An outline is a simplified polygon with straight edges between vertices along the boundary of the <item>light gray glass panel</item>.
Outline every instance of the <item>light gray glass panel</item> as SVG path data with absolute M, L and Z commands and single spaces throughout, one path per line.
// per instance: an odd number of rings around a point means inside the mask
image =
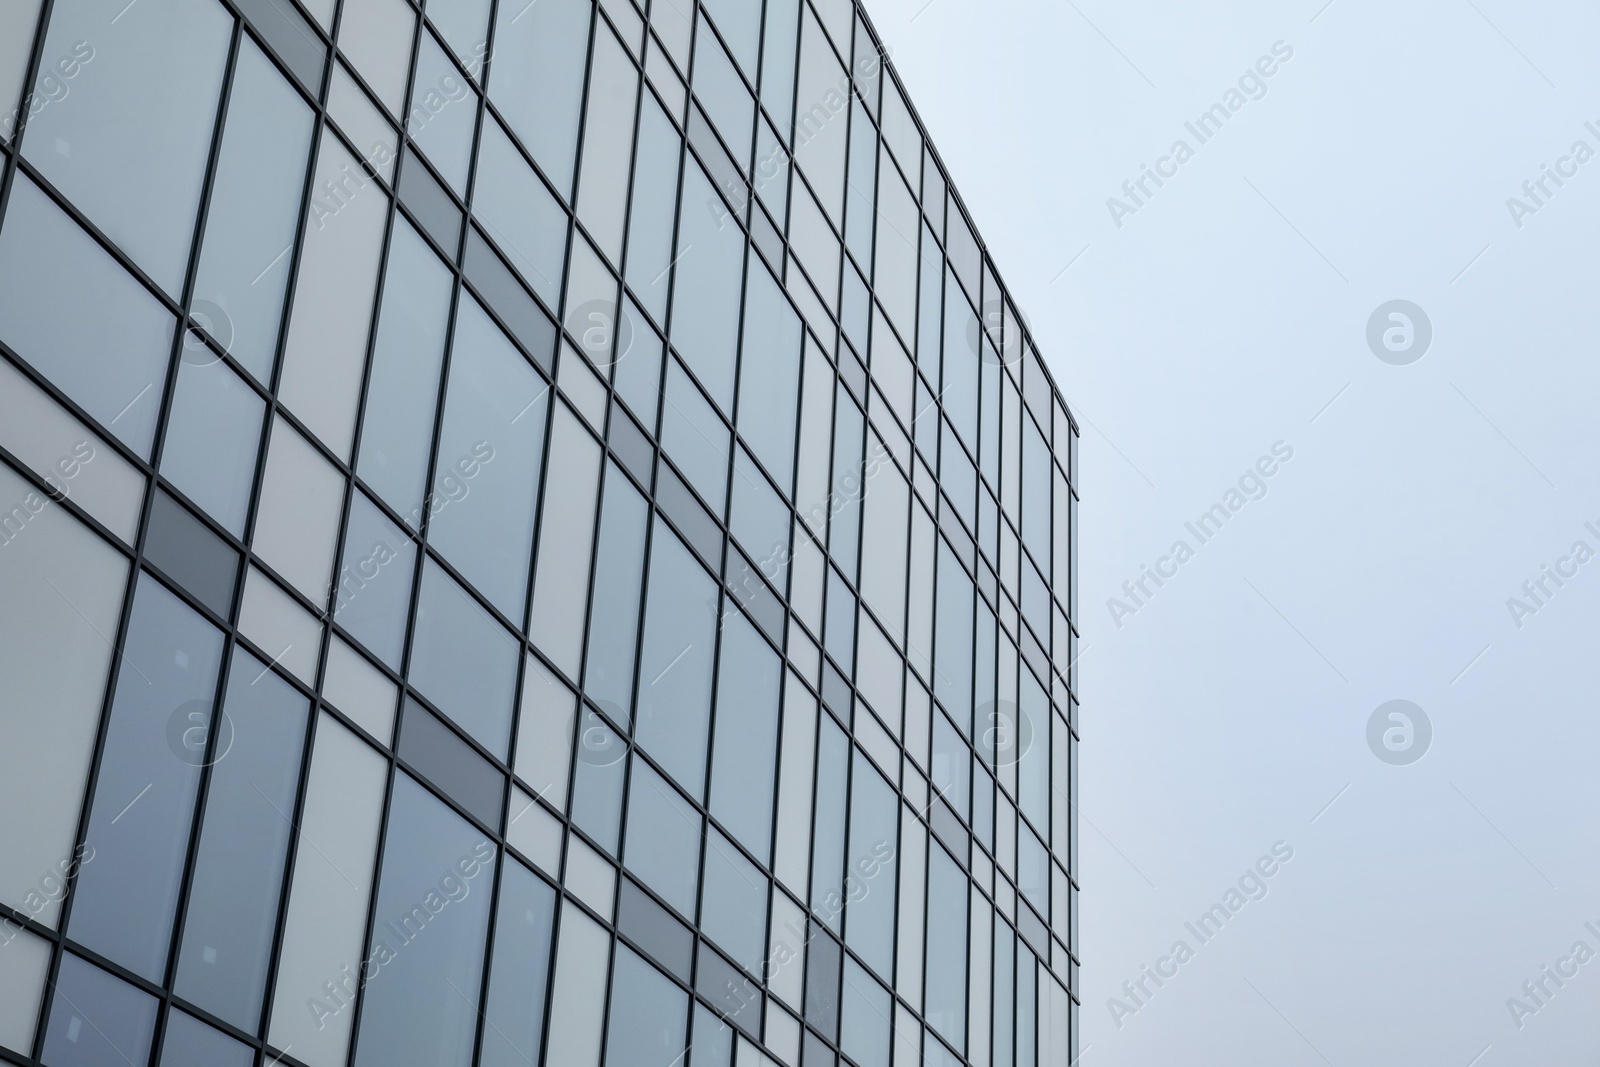
M 231 89 L 216 177 L 213 185 L 192 308 L 195 318 L 263 384 L 271 382 L 309 153 L 313 118 L 309 108 L 247 36 L 242 41 Z
M 32 364 L 104 426 L 141 455 L 149 455 L 170 352 L 173 317 L 32 182 L 20 173 L 15 180 L 0 236 L 0 339 Z
M 23 150 L 30 162 L 172 296 L 180 292 L 188 262 L 222 83 L 233 19 L 215 0 L 146 0 L 110 19 L 105 5 L 91 0 L 65 0 L 54 5 L 44 51 L 48 57 L 69 54 L 80 40 L 94 49 L 94 60 L 73 83 L 72 105 L 47 108 L 33 118 Z
M 846 805 L 851 744 L 831 717 L 822 716 L 818 745 L 812 863 L 811 908 L 834 931 L 840 930 L 845 902 L 844 866 L 847 819 Z
M 552 944 L 555 891 L 520 863 L 508 862 L 503 873 L 494 939 L 494 951 L 481 1044 L 481 1067 L 522 1067 L 539 1063 Z
M 577 203 L 578 212 L 595 241 L 613 263 L 620 265 L 629 187 L 629 166 L 634 143 L 633 129 L 638 95 L 638 70 L 609 29 L 597 37 L 588 98 L 588 114 L 584 131 L 583 159 Z
M 189 335 L 185 341 L 162 453 L 161 472 L 170 482 L 237 537 L 244 534 L 253 487 L 265 403 L 227 364 Z
M 97 780 L 95 801 L 86 840 L 95 850 L 95 860 L 81 868 L 69 930 L 70 937 L 153 982 L 163 980 L 181 875 L 188 848 L 203 750 L 197 746 L 211 728 L 223 642 L 221 634 L 152 578 L 144 575 L 139 581 Z
M 417 546 L 361 492 L 352 495 L 348 528 L 337 589 L 335 620 L 394 670 L 400 669 L 416 563 Z
M 492 0 L 429 0 L 425 12 L 452 51 L 473 77 L 481 77 L 483 62 L 487 54 L 487 32 Z
M 630 783 L 628 815 L 624 856 L 625 866 L 682 915 L 692 917 L 695 909 L 701 817 L 659 774 L 635 757 Z
M 502 4 L 497 13 L 495 42 L 496 58 L 488 92 L 510 126 L 565 199 L 571 194 L 592 7 L 590 0 L 542 0 L 528 8 L 514 3 Z
M 705 776 L 713 662 L 716 634 L 717 586 L 673 533 L 658 518 L 653 543 L 639 686 L 637 736 L 640 743 L 692 796 L 702 796 Z
M 309 710 L 307 700 L 249 653 L 235 650 L 222 714 L 217 722 L 212 774 L 179 957 L 176 993 L 246 1032 L 258 1029 L 274 938 Z
M 428 540 L 507 617 L 520 622 L 526 607 L 549 387 L 470 295 L 460 301 L 430 508 L 433 514 Z
M 707 23 L 702 22 L 699 29 L 694 66 L 694 90 L 741 170 L 748 174 L 754 125 L 755 103 L 732 60 L 712 34 Z M 743 189 L 728 189 L 738 204 L 746 195 Z
M 635 1067 L 676 1067 L 683 1057 L 686 1047 L 688 995 L 627 947 L 618 945 L 612 979 L 612 1002 L 607 1048 L 607 1062 Z
M 710 14 L 734 58 L 753 82 L 756 77 L 761 39 L 761 6 L 739 0 L 707 0 L 704 6 Z M 780 17 L 775 11 L 770 17 Z
M 935 693 L 965 734 L 970 729 L 972 710 L 973 586 L 947 542 L 940 538 L 938 544 L 937 591 L 937 611 L 935 631 Z
M 731 612 L 724 620 L 722 654 L 720 660 L 710 807 L 712 814 L 754 855 L 765 862 L 770 855 L 779 701 L 782 667 L 777 655 L 742 616 Z
M 730 510 L 730 528 L 761 573 L 781 591 L 786 589 L 785 575 L 788 568 L 790 535 L 793 524 L 790 511 L 742 447 L 736 453 Z M 736 587 L 735 596 L 743 600 L 754 593 Z
M 407 220 L 397 217 L 390 244 L 363 424 L 357 473 L 415 529 L 420 531 L 425 510 L 427 467 L 432 450 L 432 426 L 439 399 L 440 375 L 447 337 L 452 281 L 451 273 Z
M 411 680 L 420 692 L 501 760 L 508 756 L 512 708 L 515 692 L 519 647 L 515 639 L 447 574 L 431 560 L 425 563 L 412 647 Z
M 722 218 L 722 202 L 699 166 L 689 166 L 684 178 L 673 297 L 672 341 L 723 412 L 732 412 L 736 350 L 739 336 L 739 308 L 744 256 L 743 232 L 737 225 Z
M 62 957 L 41 1061 L 55 1067 L 144 1067 L 149 1063 L 158 1002 L 144 992 L 70 953 Z
M 162 1067 L 252 1067 L 255 1059 L 254 1050 L 183 1011 L 174 1008 L 169 1010 L 160 1063 Z
M 359 1067 L 429 1067 L 470 1062 L 476 1033 L 494 877 L 495 846 L 408 776 L 400 774 L 395 781 L 377 898 L 373 936 L 363 969 L 379 976 L 367 978 L 355 1064 Z
M 70 89 L 65 84 L 82 70 L 81 58 L 75 54 L 62 59 L 68 64 L 58 72 L 51 69 L 52 61 L 48 58 L 36 89 L 25 97 L 22 93 L 23 82 L 35 36 L 42 0 L 19 0 L 0 9 L 0 139 L 10 140 L 23 124 L 23 113 L 48 106 L 65 98 Z M 90 52 L 84 41 L 83 55 Z
M 604 721 L 592 711 L 584 709 L 580 727 L 571 812 L 573 823 L 609 854 L 615 855 L 618 850 L 623 798 L 626 748 L 624 743 Z

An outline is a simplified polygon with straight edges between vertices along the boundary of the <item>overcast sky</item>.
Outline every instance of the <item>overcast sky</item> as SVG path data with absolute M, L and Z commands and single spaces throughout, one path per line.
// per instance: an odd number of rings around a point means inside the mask
M 1084 429 L 1081 508 L 1083 992 L 1084 1067 L 1164 1063 L 1480 1067 L 1600 1063 L 1600 957 L 1579 965 L 1576 942 L 1600 954 L 1600 794 L 1600 523 L 1595 235 L 1600 232 L 1600 124 L 1599 11 L 1571 0 L 1528 6 L 1505 0 L 1142 0 L 866 0 L 912 98 Z M 1188 930 L 1280 841 L 1294 852 L 1207 943 Z M 1218 503 L 1229 517 L 1205 542 L 1187 527 Z M 1187 130 L 1214 104 L 1232 105 L 1220 132 Z M 1127 995 L 1147 964 L 1177 975 Z M 1544 965 L 1578 975 L 1538 987 Z M 1135 587 L 1146 565 L 1176 575 Z M 1173 175 L 1134 188 L 1146 165 Z

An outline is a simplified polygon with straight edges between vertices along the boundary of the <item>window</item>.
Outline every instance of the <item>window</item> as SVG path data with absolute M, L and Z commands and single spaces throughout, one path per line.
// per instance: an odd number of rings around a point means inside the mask
M 43 1061 L 61 1067 L 143 1067 L 149 1063 L 158 1005 L 156 999 L 69 952 L 63 956 L 55 985 L 49 1025 L 44 1042 Z
M 692 795 L 700 797 L 704 788 L 718 596 L 717 584 L 706 574 L 674 534 L 658 518 L 653 542 L 639 683 L 637 735 L 640 744 Z
M 792 486 L 802 330 L 799 319 L 770 273 L 752 264 L 748 277 L 739 396 L 739 429 L 757 457 L 787 496 Z
M 503 871 L 494 940 L 494 951 L 481 1040 L 481 1067 L 522 1067 L 539 1062 L 550 964 L 556 892 L 520 863 L 508 860 Z
M 407 132 L 458 197 L 465 198 L 478 110 L 478 96 L 430 31 L 421 35 L 410 111 L 407 116 Z
M 592 4 L 589 0 L 545 0 L 521 11 L 519 5 L 505 4 L 498 11 L 495 39 L 495 60 L 490 80 L 490 97 L 510 126 L 564 198 L 571 196 Z
M 673 125 L 653 96 L 646 94 L 642 100 L 629 227 L 627 281 L 631 290 L 658 321 L 665 321 L 670 281 L 673 230 L 678 193 L 678 177 L 682 143 Z
M 355 493 L 352 497 L 341 570 L 336 585 L 335 620 L 393 670 L 400 670 L 416 565 L 416 545 L 363 494 Z
M 590 76 L 588 115 L 584 131 L 583 160 L 577 204 L 578 214 L 612 264 L 621 264 L 626 207 L 628 199 L 628 169 L 634 141 L 634 121 L 638 92 L 638 73 L 622 46 L 603 24 L 595 42 L 594 64 Z
M 485 114 L 473 200 L 474 215 L 529 286 L 553 308 L 558 302 L 566 255 L 568 220 L 566 213 L 513 144 L 498 120 L 493 115 Z
M 520 647 L 513 637 L 439 566 L 429 559 L 424 566 L 412 644 L 411 680 L 418 690 L 494 755 L 504 760 L 509 754 L 510 730 Z
M 198 782 L 212 728 L 223 642 L 222 635 L 151 577 L 140 578 L 102 756 L 87 839 L 95 849 L 95 860 L 81 868 L 69 933 L 73 939 L 150 980 L 164 979 L 180 882 L 187 855 Z M 141 916 L 136 924 L 126 921 L 129 914 Z
M 693 917 L 698 883 L 698 864 L 701 817 L 664 779 L 635 756 L 630 784 L 626 842 L 624 856 L 626 867 L 639 876 L 642 882 L 684 916 Z
M 649 512 L 646 502 L 616 466 L 608 464 L 604 488 L 604 503 L 600 526 L 584 688 L 589 696 L 607 710 L 618 724 L 630 724 L 646 537 Z
M 191 338 L 186 336 L 162 453 L 161 471 L 168 480 L 233 534 L 243 537 L 253 487 L 265 402 L 219 358 Z
M 602 456 L 599 445 L 564 404 L 554 408 L 551 441 L 551 459 L 545 497 L 529 633 L 535 644 L 569 677 L 578 677 L 585 633 Z
M 739 333 L 739 308 L 744 255 L 743 230 L 723 218 L 724 204 L 698 165 L 690 165 L 684 177 L 676 270 L 673 292 L 672 341 L 722 412 L 731 411 L 734 392 L 735 359 Z
M 750 974 L 761 974 L 764 960 L 767 923 L 768 882 L 764 875 L 720 833 L 712 829 L 708 831 L 700 917 L 701 930 Z
M 247 36 L 241 40 L 206 225 L 193 302 L 194 313 L 210 334 L 263 384 L 270 383 L 277 352 L 283 304 L 293 259 L 290 254 L 298 225 L 313 122 L 310 110 Z
M 710 801 L 710 812 L 764 863 L 770 854 L 779 693 L 782 665 L 777 655 L 742 616 L 732 612 L 725 618 L 717 701 L 716 732 Z
M 607 1047 L 607 1062 L 635 1067 L 673 1067 L 682 1060 L 686 1050 L 688 995 L 625 946 L 618 945 L 616 952 L 616 963 L 612 978 L 612 1002 Z
M 173 325 L 172 316 L 33 183 L 19 173 L 14 183 L 0 235 L 0 338 L 109 430 L 140 455 L 149 455 L 169 359 Z
M 179 296 L 184 282 L 220 97 L 233 19 L 214 0 L 158 0 L 136 6 L 109 25 L 102 5 L 86 0 L 71 0 L 53 5 L 44 56 L 71 56 L 82 41 L 93 56 L 85 75 L 73 81 L 73 106 L 47 107 L 32 118 L 23 152 L 46 179 L 74 203 L 170 296 Z

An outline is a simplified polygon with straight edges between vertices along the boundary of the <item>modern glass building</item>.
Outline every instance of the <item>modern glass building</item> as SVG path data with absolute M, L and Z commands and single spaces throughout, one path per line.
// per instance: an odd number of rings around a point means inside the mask
M 909 1067 L 1064 1067 L 1073 1057 L 1076 1010 L 1075 426 L 858 7 L 841 0 L 188 0 L 0 0 L 0 1060 L 25 1067 Z

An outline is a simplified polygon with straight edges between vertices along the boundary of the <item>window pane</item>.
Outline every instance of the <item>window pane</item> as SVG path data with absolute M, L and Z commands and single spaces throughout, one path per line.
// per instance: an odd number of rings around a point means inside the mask
M 754 124 L 754 101 L 741 79 L 732 60 L 712 35 L 707 23 L 702 22 L 699 29 L 694 65 L 694 90 L 727 145 L 740 169 L 748 173 Z M 743 198 L 744 190 L 738 190 L 734 196 Z
M 149 455 L 170 353 L 173 321 L 165 309 L 24 175 L 17 175 L 0 235 L 0 339 L 32 364 L 103 425 L 141 455 Z
M 710 811 L 749 850 L 765 863 L 770 854 L 771 830 L 779 696 L 782 666 L 778 656 L 742 616 L 731 613 L 725 620 L 716 713 L 716 735 L 710 803 Z
M 476 1030 L 496 854 L 494 845 L 405 774 L 396 777 L 375 914 L 375 929 L 364 971 L 381 973 L 381 979 L 367 978 L 356 1061 L 357 1065 L 458 1064 L 470 1062 Z
M 632 693 L 647 527 L 649 511 L 644 499 L 615 465 L 608 465 L 597 555 L 584 690 L 620 724 L 631 724 Z
M 315 193 L 309 206 L 279 389 L 281 399 L 336 454 L 348 457 L 352 444 L 388 211 L 388 198 L 335 137 L 325 129 L 317 159 Z
M 308 717 L 308 701 L 249 653 L 236 649 L 216 739 L 204 822 L 185 922 L 175 992 L 247 1032 L 258 1030 L 277 917 Z
M 929 867 L 926 966 L 926 1017 L 929 1024 L 957 1048 L 963 1047 L 965 1039 L 967 960 L 968 937 L 967 928 L 968 880 L 956 864 L 940 847 L 930 849 Z
M 639 759 L 634 758 L 630 787 L 624 864 L 670 905 L 687 917 L 693 917 L 696 895 L 701 819 L 691 806 L 663 779 Z
M 520 623 L 525 609 L 549 390 L 543 380 L 470 295 L 460 301 L 445 410 L 429 507 L 432 516 L 428 539 L 507 617 Z
M 749 276 L 740 385 L 739 429 L 761 462 L 786 493 L 791 490 L 802 334 L 799 319 L 768 271 L 752 266 Z
M 66 0 L 53 6 L 44 52 L 50 58 L 72 53 L 75 42 L 88 41 L 95 47 L 94 74 L 73 87 L 73 106 L 48 107 L 33 118 L 23 150 L 32 164 L 172 296 L 180 292 L 188 262 L 227 55 L 232 18 L 213 0 L 157 0 L 136 5 L 109 24 L 103 6 L 90 0 Z
M 814 15 L 806 8 L 803 12 L 803 29 L 796 112 L 796 160 L 804 169 L 824 208 L 836 223 L 842 218 L 848 123 L 843 116 L 848 99 L 838 91 L 838 85 L 847 84 L 847 74 L 828 44 Z
M 42 0 L 21 0 L 0 10 L 0 139 L 10 140 L 22 123 L 19 108 L 25 74 L 35 36 Z M 82 49 L 80 54 L 62 58 L 70 64 L 60 71 L 64 77 L 74 77 L 81 69 L 83 55 L 91 54 L 88 49 Z M 49 100 L 42 78 L 37 93 L 42 100 Z M 49 72 L 51 60 L 46 58 L 45 73 Z M 30 107 L 37 106 L 30 96 L 27 101 Z M 60 93 L 51 85 L 52 94 Z
M 626 748 L 624 743 L 594 712 L 584 709 L 580 734 L 571 814 L 573 823 L 610 854 L 617 854 L 622 810 Z
M 767 923 L 768 882 L 763 874 L 715 829 L 708 830 L 701 912 L 701 930 L 751 974 L 762 974 Z
M 412 646 L 411 680 L 419 691 L 501 760 L 507 758 L 519 652 L 519 643 L 446 573 L 430 560 L 425 563 Z
M 502 876 L 491 973 L 482 1040 L 480 1067 L 526 1067 L 539 1062 L 552 943 L 555 891 L 520 863 L 507 862 Z
M 169 1011 L 161 1058 L 161 1067 L 252 1067 L 255 1057 L 254 1050 L 190 1015 L 175 1008 Z M 248 1029 L 255 1029 L 254 1023 Z
M 843 978 L 841 1028 L 841 1048 L 861 1067 L 889 1067 L 890 1031 L 890 1012 L 893 1006 L 890 994 L 853 960 L 846 959 Z
M 241 43 L 208 215 L 193 303 L 196 317 L 207 316 L 209 332 L 262 383 L 270 383 L 275 357 L 312 133 L 312 116 L 307 106 L 247 36 Z
M 260 397 L 211 351 L 186 338 L 162 452 L 161 471 L 176 487 L 236 536 L 243 536 L 254 483 L 264 405 Z
M 550 449 L 551 461 L 545 494 L 529 637 L 568 677 L 579 677 L 586 621 L 601 459 L 600 446 L 564 404 L 554 409 Z
M 486 38 L 491 0 L 430 0 L 427 6 L 427 17 L 438 29 L 445 42 L 474 77 L 480 76 L 483 60 L 487 52 Z
M 0 1001 L 8 1005 L 8 1011 L 0 1017 L 0 1045 L 24 1056 L 31 1055 L 40 1011 L 47 988 L 48 971 L 53 949 L 51 943 L 5 920 L 0 924 L 0 989 Z
M 941 537 L 938 543 L 937 593 L 937 625 L 935 631 L 935 693 L 965 734 L 969 730 L 972 716 L 973 585 L 945 540 Z
M 673 300 L 672 341 L 723 412 L 731 411 L 734 391 L 734 369 L 739 327 L 739 309 L 744 252 L 743 230 L 720 219 L 722 202 L 698 166 L 690 166 L 685 174 Z
M 408 114 L 407 132 L 458 196 L 465 197 L 478 109 L 478 97 L 431 33 L 423 33 L 419 50 L 411 109 Z
M 433 713 L 408 696 L 405 703 L 398 753 L 412 769 L 486 826 L 499 827 L 502 821 L 506 781 L 503 774 Z
M 41 1060 L 55 1067 L 142 1067 L 149 1063 L 158 1002 L 144 992 L 70 953 L 62 957 Z
M 860 751 L 855 752 L 846 883 L 847 894 L 846 943 L 882 977 L 893 975 L 896 867 L 899 810 L 895 791 Z
M 300 825 L 293 886 L 285 924 L 269 1039 L 277 1048 L 298 1047 L 296 1058 L 315 1067 L 344 1067 L 353 1030 L 353 990 L 361 965 L 389 763 L 327 713 L 321 713 Z M 308 998 L 335 979 L 344 985 L 344 1000 L 308 1010 Z
M 349 0 L 344 4 L 340 21 L 339 46 L 391 114 L 397 116 L 403 112 L 405 87 L 410 68 L 415 16 L 404 0 Z
M 499 6 L 495 38 L 496 60 L 491 78 L 490 96 L 516 134 L 565 199 L 571 192 L 592 5 L 589 0 L 547 0 L 522 9 L 514 3 Z
M 630 159 L 634 140 L 634 121 L 638 89 L 638 75 L 634 65 L 613 33 L 605 30 L 596 39 L 594 62 L 591 72 L 587 119 L 584 132 L 583 163 L 577 204 L 578 214 L 597 243 L 614 264 L 621 262 Z
M 713 662 L 716 634 L 717 586 L 669 529 L 658 519 L 653 543 L 639 686 L 637 739 L 677 781 L 696 797 L 703 795 Z
M 76 940 L 154 982 L 163 980 L 179 886 L 188 847 L 202 756 L 185 744 L 211 725 L 222 652 L 222 635 L 153 579 L 144 575 L 139 582 L 97 781 L 95 802 L 86 839 L 95 847 L 95 862 L 82 866 L 69 933 Z
M 392 669 L 400 669 L 415 572 L 416 545 L 364 495 L 358 492 L 352 496 L 344 554 L 337 589 L 335 620 Z
M 370 374 L 358 467 L 360 476 L 416 529 L 421 528 L 428 462 L 433 447 L 431 426 L 439 401 L 440 375 L 447 335 L 453 279 L 449 271 L 406 220 L 397 217 L 390 244 L 381 309 Z
M 789 549 L 792 518 L 782 499 L 758 469 L 742 446 L 736 453 L 729 521 L 732 532 L 755 562 L 758 570 L 781 591 L 787 588 L 785 576 L 790 558 Z M 756 592 L 753 582 L 751 588 L 737 587 L 735 595 L 746 603 Z
M 607 965 L 610 954 L 611 935 L 574 906 L 563 907 L 548 1041 L 547 1064 L 565 1067 L 596 1067 L 600 1059 L 606 992 Z
M 530 287 L 552 307 L 558 304 L 567 243 L 568 217 L 493 116 L 486 113 L 479 148 L 479 166 L 475 180 L 473 210 L 475 216 Z
M 669 365 L 664 396 L 666 403 L 662 418 L 661 442 L 668 455 L 716 515 L 722 515 L 725 505 L 729 464 L 730 433 L 716 411 L 674 360 Z
M 672 240 L 682 142 L 672 124 L 652 95 L 646 93 L 642 101 L 629 228 L 627 284 L 658 321 L 665 321 L 670 281 L 668 275 L 672 257 Z
M 686 1053 L 688 995 L 627 947 L 619 945 L 616 951 L 616 964 L 612 980 L 612 1003 L 607 1048 L 607 1062 L 632 1067 L 675 1067 Z
M 0 465 L 0 501 L 20 503 L 22 515 L 33 515 L 19 531 L 16 509 L 0 517 L 0 604 L 29 606 L 28 611 L 0 611 L 0 690 L 6 694 L 7 708 L 30 710 L 6 715 L 6 742 L 0 746 L 0 812 L 27 812 L 27 818 L 0 819 L 0 900 L 54 929 L 65 893 L 64 877 L 75 865 L 74 847 L 84 790 L 98 730 L 113 651 L 107 637 L 118 627 L 127 583 L 128 562 L 61 508 L 50 506 L 7 467 Z M 52 783 L 52 803 L 37 802 L 40 782 Z
M 811 907 L 834 931 L 839 930 L 845 902 L 844 871 L 850 743 L 831 717 L 822 716 L 817 758 L 811 894 Z

